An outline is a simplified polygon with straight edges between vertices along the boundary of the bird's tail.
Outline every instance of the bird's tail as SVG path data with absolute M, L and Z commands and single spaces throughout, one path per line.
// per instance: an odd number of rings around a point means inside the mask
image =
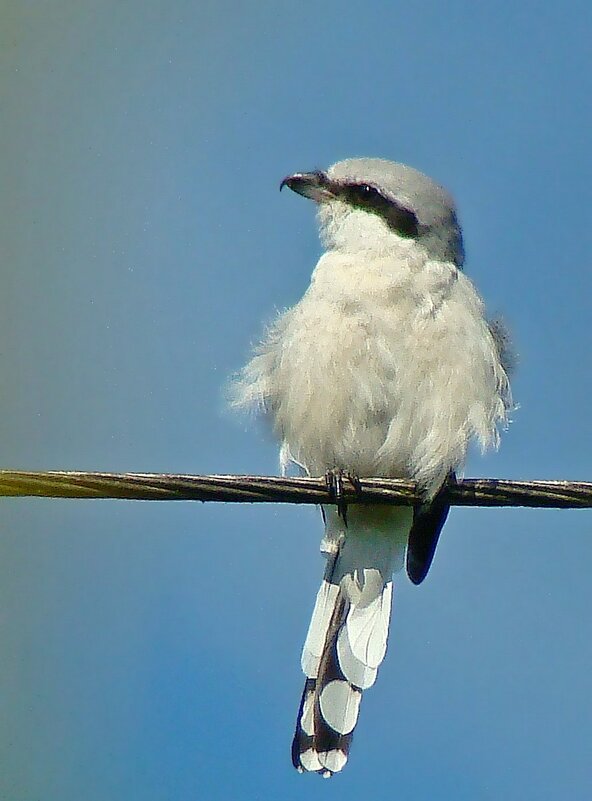
M 326 529 L 321 548 L 328 558 L 325 576 L 318 594 L 302 654 L 302 669 L 306 676 L 292 748 L 292 762 L 299 771 L 315 771 L 327 777 L 341 770 L 346 763 L 358 715 L 362 692 L 373 684 L 386 651 L 392 599 L 392 574 L 403 567 L 408 536 L 412 521 L 412 508 L 349 506 L 346 524 L 333 508 L 324 510 Z

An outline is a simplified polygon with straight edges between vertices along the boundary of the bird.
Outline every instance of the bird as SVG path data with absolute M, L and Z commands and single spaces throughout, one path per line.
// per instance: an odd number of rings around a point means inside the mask
M 305 679 L 292 747 L 292 763 L 299 772 L 313 772 L 328 778 L 342 770 L 347 761 L 363 692 L 373 685 L 386 652 L 394 579 L 405 573 L 417 585 L 427 576 L 449 508 L 444 490 L 463 466 L 472 439 L 485 449 L 499 445 L 500 430 L 506 428 L 513 405 L 510 383 L 511 349 L 504 324 L 488 320 L 483 301 L 464 271 L 463 238 L 453 198 L 445 189 L 415 168 L 381 158 L 351 158 L 334 163 L 329 169 L 289 174 L 280 184 L 316 204 L 323 253 L 314 269 L 308 289 L 295 305 L 280 313 L 267 329 L 247 364 L 233 379 L 232 404 L 256 411 L 268 419 L 280 444 L 280 465 L 285 476 L 293 465 L 304 476 L 325 476 L 335 502 L 321 506 L 324 528 L 321 547 L 326 563 L 300 661 Z M 414 480 L 422 501 L 415 506 L 343 504 L 343 482 L 368 476 Z

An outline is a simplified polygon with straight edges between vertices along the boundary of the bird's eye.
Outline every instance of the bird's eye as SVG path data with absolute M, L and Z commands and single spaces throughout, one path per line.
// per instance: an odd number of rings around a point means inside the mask
M 401 204 L 395 199 L 382 194 L 380 190 L 370 184 L 362 183 L 348 183 L 342 187 L 343 199 L 353 207 L 358 208 L 368 213 L 375 214 L 383 218 L 392 229 L 402 237 L 417 237 L 419 233 L 419 222 L 415 213 Z
M 360 202 L 367 202 L 379 196 L 379 193 L 377 189 L 367 184 L 355 184 L 350 186 L 350 194 L 353 200 Z

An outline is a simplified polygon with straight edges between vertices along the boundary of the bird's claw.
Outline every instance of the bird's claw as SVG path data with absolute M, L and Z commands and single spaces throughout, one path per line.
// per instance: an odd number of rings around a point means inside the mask
M 328 493 L 336 505 L 338 514 L 342 519 L 347 527 L 347 504 L 344 495 L 343 483 L 345 479 L 349 481 L 356 493 L 361 493 L 361 486 L 359 477 L 352 473 L 339 468 L 334 468 L 326 471 L 325 478 Z
M 354 489 L 354 490 L 358 496 L 362 493 L 362 487 L 360 477 L 353 473 L 347 471 L 344 475 L 350 483 Z

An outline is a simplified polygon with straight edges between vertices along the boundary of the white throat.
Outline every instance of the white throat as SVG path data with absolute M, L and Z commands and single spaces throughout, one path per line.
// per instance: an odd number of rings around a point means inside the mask
M 401 236 L 391 229 L 380 216 L 351 206 L 341 201 L 332 201 L 319 204 L 318 217 L 321 241 L 327 250 L 335 250 L 347 253 L 362 253 L 373 256 L 404 255 L 418 248 L 418 243 L 407 237 Z

